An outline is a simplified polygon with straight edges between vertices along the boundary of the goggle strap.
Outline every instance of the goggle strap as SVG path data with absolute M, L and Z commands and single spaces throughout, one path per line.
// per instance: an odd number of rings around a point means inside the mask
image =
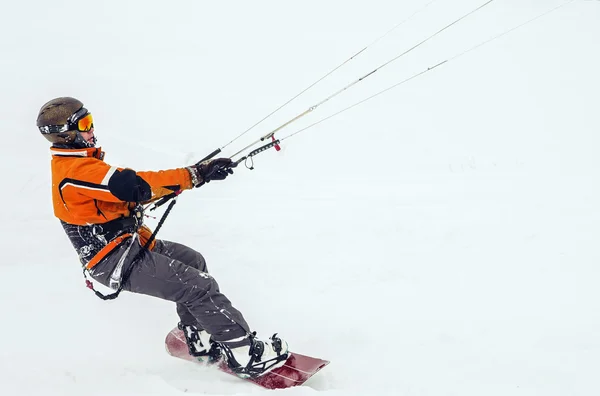
M 70 116 L 68 120 L 67 119 L 67 124 L 74 124 L 80 119 L 87 115 L 89 113 L 87 109 L 84 107 L 82 107 L 82 108 Z
M 43 126 L 39 127 L 40 132 L 43 134 L 59 133 L 63 132 L 67 132 L 69 129 L 68 125 L 52 125 L 48 126 Z

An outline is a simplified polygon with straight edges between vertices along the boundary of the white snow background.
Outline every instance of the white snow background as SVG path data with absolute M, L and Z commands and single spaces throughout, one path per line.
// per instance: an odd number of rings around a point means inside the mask
M 232 377 L 166 355 L 163 338 L 178 320 L 172 303 L 126 292 L 114 302 L 101 302 L 84 285 L 78 259 L 52 210 L 48 144 L 34 126 L 40 105 L 57 96 L 77 96 L 95 116 L 96 134 L 110 164 L 148 171 L 189 165 L 230 140 L 429 2 L 420 1 L 124 1 L 3 1 L 0 11 L 0 117 L 3 178 L 0 277 L 0 395 L 219 395 L 276 393 L 290 395 L 599 395 L 600 352 L 599 181 L 600 1 L 496 0 L 278 133 L 281 138 L 562 4 L 569 4 L 411 81 L 284 141 L 280 152 L 270 150 L 255 157 L 255 171 L 240 167 L 231 178 L 182 194 L 158 237 L 182 242 L 202 252 L 223 291 L 263 338 L 277 331 L 295 351 L 331 360 L 331 364 L 301 388 L 270 392 Z M 223 151 L 229 155 L 419 42 L 486 1 L 482 0 L 437 1 L 369 48 L 310 91 Z

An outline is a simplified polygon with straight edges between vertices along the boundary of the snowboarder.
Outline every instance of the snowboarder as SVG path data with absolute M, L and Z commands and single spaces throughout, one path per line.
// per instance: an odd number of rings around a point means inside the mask
M 288 344 L 275 335 L 267 340 L 259 340 L 249 327 L 243 316 L 220 291 L 217 282 L 208 272 L 203 256 L 187 246 L 165 240 L 155 240 L 135 263 L 133 259 L 144 247 L 152 233 L 143 223 L 143 206 L 175 191 L 195 188 L 215 180 L 223 180 L 232 173 L 233 162 L 227 158 L 219 158 L 182 168 L 168 170 L 137 172 L 131 169 L 111 166 L 104 162 L 104 152 L 97 146 L 92 115 L 78 99 L 61 96 L 42 105 L 37 118 L 37 126 L 44 137 L 51 142 L 52 197 L 55 216 L 59 219 L 79 256 L 80 261 L 94 280 L 113 289 L 118 288 L 175 302 L 180 321 L 178 326 L 184 332 L 191 355 L 214 360 L 223 355 L 231 369 L 242 376 L 258 376 L 284 364 L 288 356 Z M 133 265 L 129 278 L 123 280 L 123 274 Z

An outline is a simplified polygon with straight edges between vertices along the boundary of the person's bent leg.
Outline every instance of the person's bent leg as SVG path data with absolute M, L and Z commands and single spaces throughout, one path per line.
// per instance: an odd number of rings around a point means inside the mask
M 153 252 L 145 252 L 141 259 L 135 263 L 129 279 L 124 282 L 123 289 L 133 292 L 157 297 L 184 305 L 194 317 L 199 325 L 213 336 L 214 343 L 206 342 L 212 348 L 201 353 L 210 356 L 214 346 L 221 347 L 216 353 L 224 355 L 230 368 L 240 376 L 259 376 L 284 364 L 288 357 L 288 345 L 285 341 L 275 335 L 267 340 L 259 340 L 254 333 L 250 333 L 248 325 L 241 314 L 219 290 L 218 284 L 210 275 L 170 257 Z M 95 279 L 106 285 L 116 264 L 129 244 L 125 243 L 106 259 L 100 262 L 91 272 Z M 134 257 L 141 248 L 136 240 L 131 247 L 128 258 Z M 188 343 L 191 352 L 196 348 Z
M 125 265 L 123 271 L 130 265 L 134 266 L 129 277 L 123 285 L 123 289 L 131 292 L 148 295 L 175 302 L 186 307 L 199 325 L 213 336 L 214 341 L 226 341 L 246 336 L 249 332 L 249 327 L 243 316 L 219 290 L 219 286 L 214 278 L 208 274 L 167 256 L 152 252 L 146 251 L 136 263 Z M 91 276 L 106 286 L 116 264 L 129 244 L 127 241 L 91 270 Z M 141 247 L 135 240 L 127 256 L 129 260 L 136 256 Z

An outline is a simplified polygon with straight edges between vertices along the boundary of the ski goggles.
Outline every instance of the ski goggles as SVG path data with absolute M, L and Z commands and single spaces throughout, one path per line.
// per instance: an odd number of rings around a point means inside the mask
M 45 134 L 54 133 L 58 133 L 70 131 L 89 132 L 94 126 L 92 114 L 87 111 L 89 110 L 82 108 L 70 116 L 65 125 L 55 125 L 45 126 L 39 127 L 40 131 Z
M 81 132 L 88 132 L 94 127 L 93 118 L 91 113 L 88 113 L 82 117 L 72 124 L 75 128 L 72 129 L 76 129 Z

